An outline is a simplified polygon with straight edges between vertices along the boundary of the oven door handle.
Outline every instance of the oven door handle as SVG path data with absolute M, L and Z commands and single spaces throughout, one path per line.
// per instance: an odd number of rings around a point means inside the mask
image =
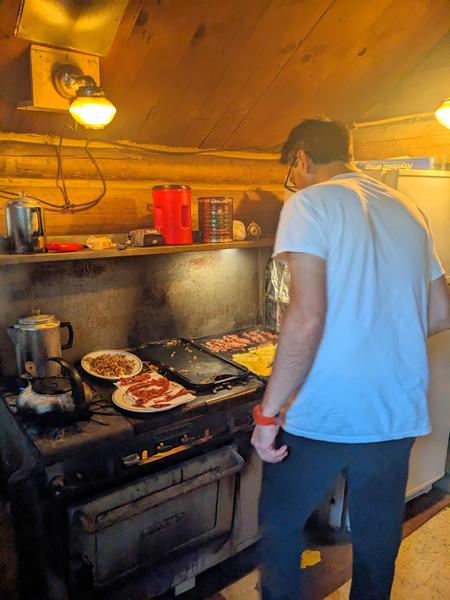
M 174 485 L 134 501 L 128 504 L 110 510 L 100 514 L 94 519 L 88 517 L 81 511 L 74 512 L 74 519 L 79 523 L 86 534 L 95 534 L 103 530 L 140 514 L 155 507 L 206 486 L 232 476 L 242 471 L 245 464 L 245 460 L 234 448 L 230 448 L 229 452 L 234 461 L 234 465 L 221 471 L 220 467 L 216 467 L 200 475 L 188 480 Z

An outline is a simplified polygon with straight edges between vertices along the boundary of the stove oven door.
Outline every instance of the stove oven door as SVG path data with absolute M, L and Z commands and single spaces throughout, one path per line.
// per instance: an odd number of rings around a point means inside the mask
M 187 461 L 167 470 L 138 479 L 132 483 L 69 508 L 69 537 L 71 561 L 71 581 L 78 581 L 87 568 L 91 571 L 89 578 L 94 586 L 101 586 L 139 566 L 164 560 L 172 552 L 198 546 L 225 535 L 232 529 L 236 476 L 245 464 L 234 446 L 227 446 L 221 449 Z

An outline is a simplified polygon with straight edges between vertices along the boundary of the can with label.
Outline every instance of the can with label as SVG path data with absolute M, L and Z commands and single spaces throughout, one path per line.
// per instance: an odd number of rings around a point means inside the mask
M 233 241 L 233 197 L 199 197 L 198 202 L 199 226 L 202 242 L 212 243 L 229 242 Z

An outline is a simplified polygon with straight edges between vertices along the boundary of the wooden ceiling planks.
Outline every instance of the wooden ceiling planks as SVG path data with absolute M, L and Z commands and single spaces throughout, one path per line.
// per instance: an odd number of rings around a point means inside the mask
M 394 1 L 361 2 L 357 0 L 337 0 L 316 26 L 289 63 L 289 68 L 282 71 L 256 105 L 251 109 L 239 128 L 228 139 L 224 147 L 240 147 L 252 138 L 257 146 L 281 143 L 293 125 L 303 118 L 323 114 L 336 118 L 356 119 L 361 110 L 366 111 L 375 96 L 377 100 L 387 84 L 415 62 L 422 51 L 427 50 L 443 36 L 450 22 L 447 0 L 411 0 L 411 10 L 405 11 L 405 4 Z
M 177 0 L 171 0 L 161 3 L 150 0 L 144 0 L 141 13 L 131 35 L 125 44 L 115 45 L 104 66 L 105 80 L 115 92 L 114 99 L 118 106 L 124 106 L 123 114 L 119 116 L 108 131 L 110 137 L 118 136 L 139 140 L 143 139 L 142 133 L 150 120 L 154 107 L 162 96 L 172 104 L 175 99 L 175 113 L 179 113 L 182 105 L 179 94 L 179 81 L 187 67 L 188 74 L 192 72 L 192 65 L 183 64 L 183 56 L 195 37 L 201 26 L 212 12 L 212 3 L 208 0 L 188 0 L 188 3 Z M 179 124 L 179 117 L 174 113 L 171 119 Z M 209 74 L 202 74 L 206 82 Z M 158 141 L 151 138 L 154 144 Z
M 382 99 L 367 111 L 361 114 L 360 121 L 366 121 L 383 119 L 387 116 L 392 117 L 429 112 L 435 108 L 449 95 L 450 69 L 450 33 L 448 33 L 427 53 L 421 59 L 416 67 L 410 70 L 404 77 L 397 81 L 393 81 L 389 89 Z
M 240 147 L 247 135 L 251 135 L 256 145 L 267 144 L 268 138 L 274 146 L 282 142 L 291 128 L 304 117 L 317 115 L 324 112 L 324 105 L 330 102 L 329 94 L 324 97 L 317 97 L 315 91 L 323 80 L 342 62 L 347 58 L 351 48 L 357 47 L 356 53 L 362 47 L 360 41 L 356 42 L 359 37 L 391 1 L 381 0 L 375 3 L 363 2 L 359 0 L 335 0 L 302 41 L 286 68 L 279 72 L 265 91 L 249 109 L 237 128 L 230 132 L 223 147 Z M 360 30 L 354 26 L 356 22 L 360 25 Z M 264 128 L 259 125 L 265 123 Z
M 216 116 L 216 106 L 212 103 L 211 94 L 217 89 L 226 94 L 226 83 L 223 78 L 228 69 L 237 70 L 242 59 L 244 45 L 272 0 L 262 0 L 247 3 L 244 10 L 237 11 L 235 0 L 209 0 L 207 11 L 199 23 L 180 60 L 176 84 L 164 89 L 151 111 L 143 136 L 161 142 L 180 145 L 189 145 L 192 140 L 197 147 L 199 142 L 208 132 Z
M 102 85 L 119 110 L 115 120 L 100 136 L 109 139 L 125 138 L 154 143 L 190 146 L 234 148 L 273 148 L 282 142 L 291 127 L 302 118 L 322 113 L 335 117 L 358 121 L 404 113 L 408 97 L 414 97 L 406 112 L 433 110 L 436 96 L 442 95 L 448 76 L 448 42 L 439 44 L 432 60 L 423 57 L 450 28 L 449 0 L 381 0 L 365 2 L 358 0 L 249 0 L 243 4 L 240 0 L 130 0 L 109 56 L 101 61 Z M 71 117 L 54 113 L 15 110 L 16 103 L 29 97 L 29 77 L 26 54 L 29 42 L 12 36 L 21 0 L 3 0 L 0 5 L 0 130 L 58 134 Z M 433 90 L 422 90 L 424 83 Z
M 348 61 L 347 65 L 352 75 L 346 84 L 342 83 L 344 79 L 344 69 L 339 69 L 327 80 L 323 81 L 318 93 L 333 90 L 333 104 L 336 106 L 334 116 L 348 120 L 354 119 L 354 115 L 364 113 L 380 100 L 387 91 L 400 80 L 447 31 L 450 24 L 450 5 L 447 0 L 433 1 L 435 0 L 409 0 L 408 10 L 394 2 L 388 7 L 378 20 L 374 21 L 367 33 L 368 40 L 374 40 L 371 47 L 361 58 L 367 57 L 367 65 L 355 55 L 352 62 Z M 406 103 L 403 108 L 405 114 L 410 111 Z M 370 94 L 360 93 L 369 88 Z M 382 51 L 378 51 L 378 44 L 382 45 Z M 396 56 L 401 56 L 403 60 L 396 60 Z
M 313 3 L 298 4 L 289 0 L 273 0 L 269 8 L 260 20 L 253 33 L 246 42 L 240 53 L 239 59 L 227 69 L 220 86 L 216 86 L 211 95 L 209 110 L 217 115 L 212 128 L 204 138 L 200 140 L 199 146 L 214 147 L 221 147 L 235 130 L 281 70 L 285 69 L 304 39 L 333 3 L 333 0 L 318 0 Z M 264 122 L 260 125 L 264 127 Z

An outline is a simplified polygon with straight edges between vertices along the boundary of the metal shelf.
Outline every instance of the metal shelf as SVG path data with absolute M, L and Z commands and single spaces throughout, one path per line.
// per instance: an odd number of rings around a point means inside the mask
M 110 258 L 124 258 L 138 256 L 169 254 L 184 252 L 191 252 L 214 251 L 226 249 L 245 249 L 265 247 L 272 247 L 274 242 L 274 237 L 266 237 L 255 240 L 243 241 L 236 241 L 224 243 L 196 243 L 188 245 L 166 245 L 140 248 L 136 247 L 130 247 L 124 250 L 111 249 L 98 251 L 84 250 L 75 252 L 59 253 L 25 254 L 21 255 L 13 254 L 0 254 L 0 266 L 7 265 L 17 265 L 31 263 L 43 263 L 82 260 L 90 260 Z

